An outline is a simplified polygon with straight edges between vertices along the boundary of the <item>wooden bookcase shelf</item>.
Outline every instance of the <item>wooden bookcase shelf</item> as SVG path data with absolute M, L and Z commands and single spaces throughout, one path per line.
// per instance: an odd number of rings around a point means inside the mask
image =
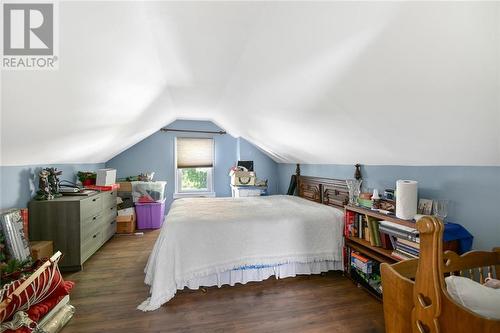
M 370 242 L 358 237 L 348 236 L 350 237 L 345 237 L 345 245 L 348 249 L 347 250 L 351 249 L 360 253 L 366 257 L 378 262 L 392 264 L 401 261 L 401 260 L 392 256 L 393 250 L 385 249 L 381 247 L 373 246 Z M 369 209 L 356 206 L 346 205 L 345 210 L 346 214 L 349 211 L 365 215 L 380 220 L 388 221 L 413 228 L 416 228 L 416 224 L 415 220 L 405 220 L 397 218 L 393 215 L 388 215 Z M 443 251 L 450 250 L 456 252 L 458 251 L 459 245 L 458 240 L 446 242 L 443 243 Z M 358 282 L 351 276 L 350 267 L 350 263 L 346 261 L 345 275 L 355 282 Z M 367 291 L 381 301 L 381 296 L 376 294 L 373 290 L 365 287 Z
M 372 258 L 380 262 L 394 263 L 400 260 L 391 255 L 392 250 L 384 249 L 380 247 L 371 246 L 369 242 L 363 239 L 356 237 L 351 237 L 346 239 L 346 244 L 352 248 L 367 255 L 367 256 Z
M 350 211 L 369 216 L 373 217 L 379 220 L 383 220 L 393 222 L 402 225 L 414 228 L 416 228 L 415 223 L 417 222 L 414 220 L 408 220 L 400 219 L 396 217 L 393 215 L 380 213 L 380 212 L 365 208 L 356 206 L 346 205 L 345 207 L 345 211 Z
M 401 260 L 392 256 L 392 250 L 388 250 L 381 247 L 373 246 L 366 240 L 356 237 L 352 237 L 346 238 L 346 245 L 348 245 L 352 248 L 379 262 L 394 263 Z M 349 211 L 375 218 L 378 220 L 383 220 L 392 222 L 409 227 L 416 228 L 415 220 L 406 220 L 400 219 L 392 215 L 385 214 L 366 208 L 356 206 L 346 205 L 345 208 L 345 212 Z
M 370 242 L 358 237 L 349 236 L 345 238 L 345 244 L 348 251 L 352 250 L 356 251 L 369 258 L 380 263 L 385 263 L 392 264 L 400 261 L 400 259 L 393 257 L 392 254 L 393 250 L 385 249 L 384 248 L 371 245 Z M 414 228 L 415 228 L 415 220 L 405 220 L 397 218 L 393 215 L 384 214 L 370 209 L 354 206 L 346 205 L 345 208 L 346 213 L 350 211 L 380 220 L 390 221 L 398 224 Z M 356 283 L 361 284 L 352 275 L 349 262 L 346 262 L 346 268 L 345 275 Z M 369 287 L 360 285 L 370 294 L 379 300 L 383 300 L 381 296 Z

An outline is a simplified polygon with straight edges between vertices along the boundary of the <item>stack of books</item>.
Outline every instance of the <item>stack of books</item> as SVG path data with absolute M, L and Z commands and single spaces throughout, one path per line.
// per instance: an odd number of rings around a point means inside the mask
M 418 258 L 420 249 L 420 242 L 418 230 L 414 228 L 387 221 L 380 221 L 379 232 L 388 236 L 394 250 L 391 255 L 396 258 L 402 260 Z
M 365 274 L 371 274 L 372 272 L 372 268 L 373 262 L 367 258 L 364 257 L 358 253 L 353 251 L 352 253 L 351 251 L 351 266 L 359 270 Z
M 359 253 L 355 251 L 350 251 L 350 261 L 351 265 L 350 276 L 356 281 L 362 285 L 366 288 L 372 289 L 376 294 L 380 295 L 382 294 L 381 285 L 381 280 L 379 267 L 379 263 L 375 261 L 369 259 L 365 257 Z

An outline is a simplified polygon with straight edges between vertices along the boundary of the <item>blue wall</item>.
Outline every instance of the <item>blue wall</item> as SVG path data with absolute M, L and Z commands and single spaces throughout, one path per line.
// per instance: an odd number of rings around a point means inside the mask
M 419 197 L 433 199 L 445 199 L 450 200 L 449 214 L 447 220 L 461 224 L 469 230 L 475 237 L 474 248 L 488 250 L 495 246 L 500 246 L 500 215 L 497 208 L 500 191 L 500 167 L 431 166 L 362 166 L 363 189 L 371 189 L 376 188 L 382 191 L 387 188 L 394 188 L 397 179 L 410 179 L 419 181 Z M 346 165 L 301 165 L 301 175 L 319 176 L 342 179 L 353 178 L 354 167 Z M 279 193 L 286 193 L 291 175 L 295 173 L 295 164 L 279 164 L 278 168 L 279 178 Z
M 93 171 L 104 167 L 104 162 L 100 164 L 64 164 L 42 165 L 18 166 L 0 166 L 0 209 L 13 208 L 25 208 L 38 189 L 38 174 L 41 169 L 47 167 L 54 167 L 64 172 L 60 178 L 62 180 L 76 181 L 76 173 L 79 171 Z
M 269 192 L 273 194 L 277 193 L 278 186 L 277 173 L 277 163 L 251 144 L 243 139 L 238 139 L 228 135 L 216 135 L 159 131 L 138 143 L 106 162 L 106 167 L 117 169 L 117 177 L 121 178 L 129 176 L 137 175 L 143 172 L 155 172 L 154 180 L 167 180 L 167 199 L 166 204 L 168 208 L 173 200 L 173 194 L 175 190 L 175 168 L 174 164 L 175 154 L 175 136 L 202 137 L 213 137 L 215 142 L 214 189 L 218 197 L 231 196 L 229 170 L 239 158 L 255 160 L 254 167 L 258 178 L 269 179 Z M 166 127 L 174 129 L 181 129 L 215 131 L 222 130 L 211 122 L 207 121 L 177 120 Z

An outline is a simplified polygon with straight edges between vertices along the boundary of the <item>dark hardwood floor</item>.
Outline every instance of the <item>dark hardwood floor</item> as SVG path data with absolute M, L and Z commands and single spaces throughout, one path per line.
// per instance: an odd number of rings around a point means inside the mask
M 115 236 L 96 253 L 85 265 L 83 271 L 65 275 L 66 279 L 72 280 L 77 283 L 71 297 L 71 302 L 76 308 L 76 314 L 67 326 L 63 329 L 62 333 L 91 332 L 235 332 L 384 332 L 382 304 L 357 287 L 339 273 L 330 273 L 326 275 L 307 276 L 277 280 L 272 278 L 260 283 L 251 283 L 234 287 L 208 288 L 207 292 L 185 290 L 180 292 L 165 306 L 156 311 L 146 313 L 136 310 L 136 306 L 148 296 L 148 287 L 144 285 L 144 267 L 157 235 L 159 231 L 151 231 L 142 236 Z

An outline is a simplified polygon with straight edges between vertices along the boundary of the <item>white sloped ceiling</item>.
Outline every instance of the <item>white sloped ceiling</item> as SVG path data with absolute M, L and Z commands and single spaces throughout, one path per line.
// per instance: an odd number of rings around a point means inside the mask
M 177 118 L 212 120 L 235 136 L 241 136 L 257 145 L 279 162 L 405 165 L 500 165 L 500 3 L 448 2 L 403 3 L 309 2 L 202 2 L 198 3 L 144 2 L 61 2 L 59 11 L 60 61 L 58 71 L 2 71 L 1 164 L 9 165 L 106 161 Z

